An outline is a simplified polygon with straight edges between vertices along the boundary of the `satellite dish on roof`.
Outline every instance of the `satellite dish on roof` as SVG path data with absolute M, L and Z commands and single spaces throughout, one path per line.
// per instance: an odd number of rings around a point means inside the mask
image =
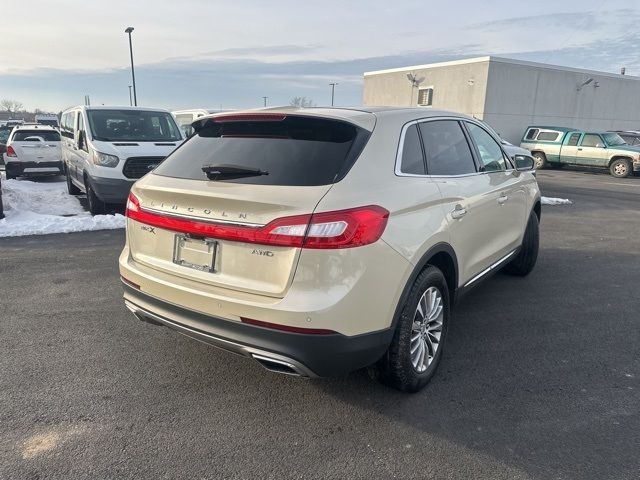
M 423 77 L 417 78 L 415 74 L 413 73 L 408 73 L 407 76 L 406 74 L 407 78 L 411 83 L 413 88 L 414 87 L 418 87 L 425 79 L 425 77 Z

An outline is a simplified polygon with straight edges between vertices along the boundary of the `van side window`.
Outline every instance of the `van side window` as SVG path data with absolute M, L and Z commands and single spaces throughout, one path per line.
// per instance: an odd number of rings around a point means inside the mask
M 577 146 L 578 144 L 579 139 L 581 135 L 581 133 L 572 133 L 567 143 L 567 146 Z
M 540 132 L 537 137 L 537 140 L 546 141 L 556 141 L 560 133 L 556 132 L 550 132 L 546 131 L 548 132 Z
M 405 132 L 404 141 L 402 149 L 401 172 L 406 174 L 425 175 L 425 165 L 422 148 L 417 127 L 415 124 L 409 127 Z
M 581 143 L 581 146 L 588 147 L 595 147 L 600 144 L 600 145 L 604 145 L 604 143 L 600 136 L 595 134 L 585 134 L 583 139 Z
M 439 120 L 419 123 L 424 145 L 427 162 L 427 174 L 432 175 L 438 175 L 449 176 L 470 174 L 477 172 L 470 148 L 461 126 L 456 120 Z
M 529 130 L 526 135 L 525 139 L 527 140 L 531 140 L 535 139 L 539 131 L 538 129 L 532 129 L 534 128 L 530 129 Z

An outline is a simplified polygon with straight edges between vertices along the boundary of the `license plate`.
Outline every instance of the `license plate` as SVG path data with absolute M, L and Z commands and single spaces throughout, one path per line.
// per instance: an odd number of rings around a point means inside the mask
M 214 240 L 210 239 L 194 238 L 187 235 L 176 235 L 174 241 L 174 248 L 173 263 L 186 267 L 205 272 L 215 272 L 215 263 L 218 243 Z

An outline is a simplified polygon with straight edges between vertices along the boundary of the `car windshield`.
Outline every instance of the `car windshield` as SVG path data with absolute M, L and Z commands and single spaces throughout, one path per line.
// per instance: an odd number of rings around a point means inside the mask
M 608 146 L 617 146 L 626 144 L 625 140 L 619 135 L 616 133 L 604 133 L 603 136 Z
M 8 128 L 0 128 L 0 142 L 2 143 L 6 143 L 7 140 L 11 131 L 11 128 L 7 129 Z
M 119 141 L 162 142 L 167 141 L 174 142 L 183 139 L 171 114 L 167 112 L 136 110 L 89 110 L 87 113 L 90 130 L 94 139 L 100 141 Z

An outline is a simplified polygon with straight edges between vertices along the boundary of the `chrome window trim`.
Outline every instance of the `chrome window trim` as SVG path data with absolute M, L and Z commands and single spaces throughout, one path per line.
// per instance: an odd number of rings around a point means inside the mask
M 508 155 L 506 154 L 499 141 L 478 122 L 471 118 L 454 116 L 435 116 L 408 121 L 402 127 L 394 168 L 394 174 L 399 177 L 430 178 L 457 178 L 497 173 L 506 173 L 513 172 L 515 169 Z M 500 148 L 508 164 L 511 168 L 505 170 L 495 171 L 478 171 L 466 174 L 452 175 L 434 175 L 424 174 L 426 175 L 403 173 L 401 169 L 402 156 L 406 131 L 413 125 L 434 121 L 441 121 L 443 120 L 469 122 L 481 128 L 491 136 Z M 473 145 L 468 145 L 473 156 Z M 428 159 L 424 159 L 428 162 Z

